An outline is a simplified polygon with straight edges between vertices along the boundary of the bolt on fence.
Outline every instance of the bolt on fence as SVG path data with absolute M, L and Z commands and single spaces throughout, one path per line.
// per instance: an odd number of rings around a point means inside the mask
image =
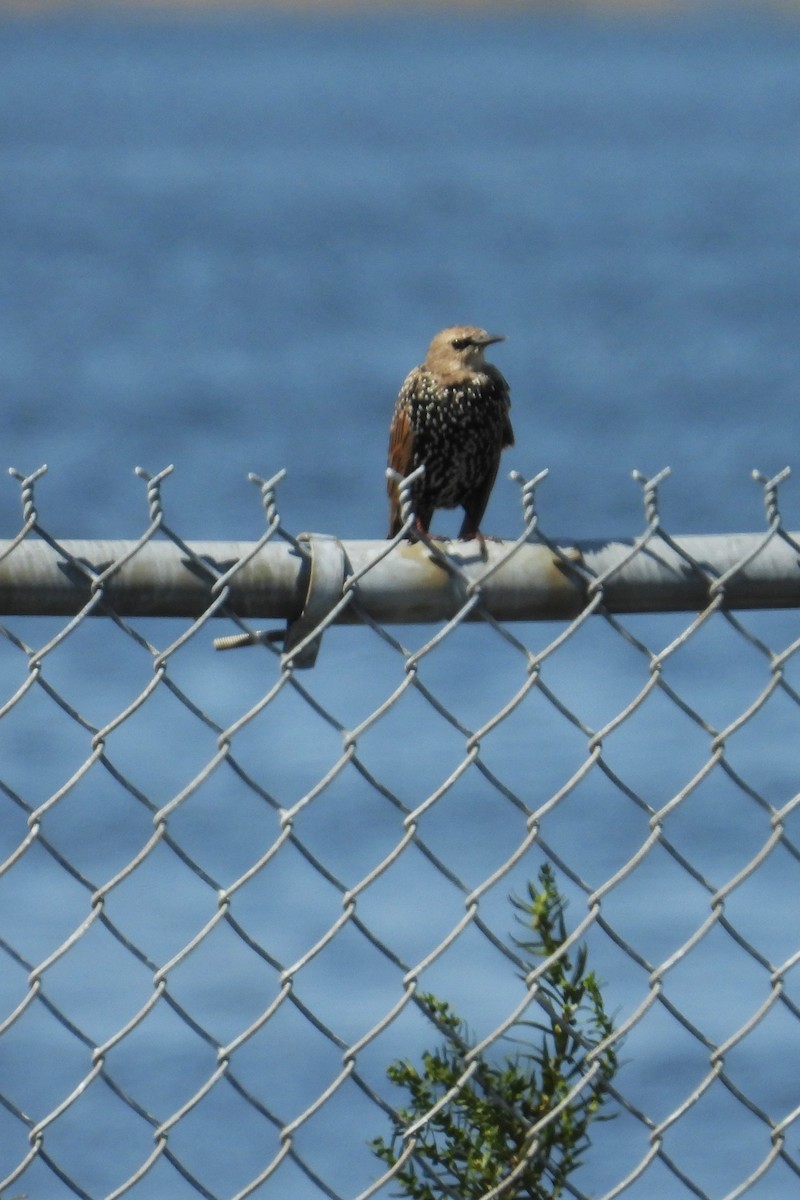
M 800 1172 L 796 1051 L 800 1042 L 798 789 L 800 536 L 784 529 L 777 501 L 782 475 L 761 478 L 767 517 L 762 533 L 674 537 L 661 525 L 658 477 L 643 478 L 644 529 L 631 539 L 560 543 L 542 530 L 534 500 L 546 473 L 519 483 L 524 521 L 515 541 L 343 541 L 331 536 L 287 533 L 276 508 L 280 475 L 257 483 L 267 524 L 258 542 L 185 542 L 166 519 L 161 495 L 168 470 L 145 479 L 150 523 L 137 541 L 58 540 L 36 510 L 36 474 L 21 476 L 23 527 L 0 547 L 0 605 L 5 688 L 0 700 L 2 929 L 0 933 L 0 1195 L 300 1197 L 357 1200 L 398 1193 L 398 1169 L 378 1160 L 369 1143 L 400 1127 L 403 1099 L 386 1077 L 393 1060 L 417 1060 L 438 1034 L 419 995 L 431 992 L 454 1004 L 489 1059 L 518 1021 L 537 1021 L 542 979 L 517 952 L 511 902 L 548 863 L 570 904 L 570 948 L 586 944 L 616 1021 L 607 1041 L 621 1061 L 608 1096 L 617 1119 L 598 1127 L 567 1192 L 576 1197 L 795 1196 Z M 413 1158 L 425 1118 L 405 1129 L 404 1153 Z M 511 1164 L 506 1183 L 490 1194 L 516 1196 Z M 572 1094 L 591 1086 L 591 1064 Z

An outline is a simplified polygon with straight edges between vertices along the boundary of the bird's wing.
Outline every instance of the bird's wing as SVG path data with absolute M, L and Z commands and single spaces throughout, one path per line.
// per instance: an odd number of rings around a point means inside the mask
M 388 465 L 393 470 L 403 477 L 409 474 L 412 468 L 414 449 L 414 434 L 407 407 L 403 405 L 398 405 L 394 413 L 390 427 Z
M 404 478 L 411 472 L 413 466 L 414 444 L 414 434 L 407 406 L 399 402 L 395 409 L 390 428 L 388 462 L 388 467 Z M 391 477 L 387 481 L 390 515 L 388 537 L 397 535 L 402 525 L 398 484 Z
M 510 389 L 507 381 L 499 369 L 492 364 L 486 364 L 484 368 L 486 375 L 491 382 L 496 392 L 502 399 L 505 405 L 505 417 L 501 434 L 501 449 L 515 445 L 514 434 L 509 415 L 511 406 Z
M 503 375 L 497 368 L 493 368 L 491 374 L 495 381 L 499 389 L 504 395 L 506 406 L 506 415 L 501 437 L 501 447 L 504 448 L 515 445 L 515 439 L 512 425 L 510 419 L 510 408 L 511 406 L 509 385 Z

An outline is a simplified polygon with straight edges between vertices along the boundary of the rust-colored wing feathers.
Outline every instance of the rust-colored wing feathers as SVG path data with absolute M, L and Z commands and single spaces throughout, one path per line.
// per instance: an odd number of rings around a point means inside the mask
M 390 427 L 388 466 L 402 477 L 406 477 L 412 470 L 414 447 L 414 433 L 406 406 L 397 405 Z M 393 537 L 399 530 L 402 523 L 400 515 L 399 492 L 397 484 L 393 479 L 387 479 L 387 489 L 390 501 L 390 518 L 389 537 Z

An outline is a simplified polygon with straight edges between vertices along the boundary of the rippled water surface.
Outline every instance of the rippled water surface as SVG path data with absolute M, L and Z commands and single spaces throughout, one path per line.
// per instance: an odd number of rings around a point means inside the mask
M 395 391 L 438 327 L 466 320 L 509 335 L 494 357 L 511 382 L 516 443 L 503 464 L 529 475 L 549 466 L 539 505 L 547 532 L 566 537 L 634 536 L 643 526 L 640 489 L 629 472 L 673 468 L 663 490 L 664 520 L 672 534 L 763 529 L 763 501 L 750 470 L 772 474 L 796 458 L 800 372 L 800 22 L 744 6 L 649 18 L 548 14 L 306 18 L 251 16 L 0 18 L 0 378 L 4 464 L 26 471 L 49 464 L 38 494 L 43 525 L 57 537 L 138 537 L 149 518 L 136 467 L 176 466 L 163 492 L 170 522 L 183 538 L 256 539 L 264 527 L 257 493 L 245 476 L 289 470 L 279 494 L 284 526 L 357 538 L 383 537 L 385 439 Z M 217 735 L 163 688 L 108 740 L 113 765 L 156 806 L 172 800 L 214 756 Z M 93 770 L 49 811 L 46 834 L 94 887 L 121 869 L 152 835 L 152 818 L 121 784 Z M 238 777 L 218 773 L 170 818 L 170 833 L 214 883 L 227 886 L 277 834 L 275 812 Z M 163 848 L 108 898 L 108 917 L 161 965 L 214 914 L 213 890 Z M 660 693 L 607 742 L 607 766 L 654 808 L 666 803 L 708 759 L 713 736 Z M 284 809 L 295 803 L 341 754 L 341 735 L 288 690 L 237 741 L 238 760 Z M 647 816 L 596 770 L 542 827 L 546 844 L 594 888 L 622 868 L 649 834 Z M 152 975 L 98 925 L 47 977 L 47 992 L 98 1045 L 152 995 Z M 237 899 L 236 919 L 286 967 L 329 927 L 341 895 L 290 848 Z M 349 886 L 369 872 L 401 836 L 399 817 L 356 772 L 342 774 L 297 823 L 304 846 Z M 530 806 L 544 802 L 586 758 L 587 734 L 536 693 L 484 743 L 485 764 Z M 714 772 L 669 826 L 674 845 L 715 888 L 742 870 L 770 835 L 769 815 L 724 772 Z M 464 737 L 412 692 L 360 740 L 362 762 L 413 807 L 464 758 Z M 96 728 L 113 719 L 153 678 L 150 657 L 118 630 L 84 626 L 47 660 L 46 677 Z M 89 753 L 86 732 L 36 688 L 0 727 L 3 786 L 34 807 L 54 795 Z M 238 1036 L 274 996 L 275 976 L 222 924 L 211 954 L 189 958 L 170 986 L 218 1043 Z M 662 963 L 708 914 L 708 892 L 665 852 L 606 902 L 605 915 L 646 960 Z M 548 686 L 588 729 L 601 728 L 648 683 L 647 657 L 600 624 L 584 630 L 545 669 Z M 463 896 L 412 851 L 359 901 L 364 922 L 409 962 L 423 957 L 463 914 Z M 670 682 L 716 730 L 737 718 L 769 682 L 769 658 L 723 623 L 707 627 L 671 666 Z M 430 813 L 426 844 L 474 887 L 520 844 L 522 817 L 472 774 Z M 239 1067 L 241 1078 L 287 1122 L 334 1077 L 341 1055 L 287 1004 Z M 217 1195 L 235 1194 L 276 1151 L 256 1119 L 221 1090 L 174 1134 L 173 1150 Z M 360 1037 L 398 997 L 398 974 L 345 936 L 305 972 L 298 994 L 348 1043 Z M 162 1004 L 140 1048 L 134 1036 L 118 1049 L 113 1077 L 163 1120 L 209 1075 L 215 1056 Z M 525 662 L 487 630 L 460 631 L 424 677 L 470 730 L 489 720 L 525 681 Z M 717 928 L 695 967 L 672 976 L 670 998 L 717 1045 L 744 1023 L 767 995 L 764 970 L 738 958 Z M 4 896 L 11 944 L 27 963 L 40 963 L 87 914 L 86 890 L 40 855 L 13 869 Z M 673 1136 L 674 1159 L 712 1196 L 730 1191 L 766 1154 L 762 1126 L 736 1102 L 713 1101 Z M 305 687 L 351 729 L 399 682 L 395 652 L 361 630 L 333 630 Z M 85 1052 L 43 1009 L 7 1036 L 3 1091 L 39 1120 L 85 1072 Z M 625 1094 L 659 1121 L 708 1070 L 708 1052 L 656 1010 L 628 1043 Z M 118 1110 L 91 1088 L 81 1102 L 97 1138 L 50 1134 L 52 1156 L 94 1197 L 110 1193 L 146 1154 Z M 173 660 L 171 679 L 222 728 L 257 701 L 274 677 L 260 656 L 212 658 L 208 629 Z M 798 705 L 784 693 L 730 741 L 731 767 L 776 807 L 797 792 Z M 342 1109 L 331 1103 L 300 1151 L 343 1197 L 366 1187 L 376 1168 L 363 1143 L 378 1130 L 375 1109 L 354 1089 Z M 796 860 L 780 850 L 729 903 L 735 927 L 775 963 L 797 950 L 796 905 L 773 917 L 797 890 Z M 796 1107 L 797 1021 L 775 1017 L 731 1055 L 730 1072 L 774 1119 Z M 494 956 L 476 936 L 433 968 L 427 984 L 454 998 L 481 1034 L 510 1010 L 517 981 L 499 982 Z M 647 1149 L 629 1118 L 605 1127 L 580 1185 L 594 1195 L 612 1187 Z M 592 947 L 615 1009 L 627 1017 L 647 995 L 647 970 L 600 937 Z M 371 1084 L 421 1033 L 410 1018 L 360 1060 Z M 485 528 L 505 537 L 520 531 L 518 489 L 501 473 Z M 747 617 L 748 629 L 779 649 L 796 637 L 796 613 Z M 667 646 L 689 618 L 633 618 L 626 627 L 653 648 Z M 494 929 L 508 930 L 507 892 L 532 874 L 525 860 L 485 902 Z M 658 1166 L 630 1194 L 652 1200 L 690 1194 Z M 318 1197 L 317 1186 L 290 1165 L 263 1196 Z M 133 1195 L 185 1196 L 185 1184 L 164 1168 Z M 41 646 L 64 622 L 9 621 L 28 643 Z M 4 538 L 19 529 L 17 486 L 7 481 L 0 507 Z M 21 1190 L 57 1197 L 71 1193 L 40 1165 Z M 4 856 L 25 834 L 19 810 L 9 799 Z M 18 1004 L 26 971 L 13 959 L 3 1012 Z M 47 1080 L 29 1069 L 43 1045 L 64 1067 Z M 764 1197 L 795 1196 L 796 1177 L 772 1172 Z M 174 623 L 139 624 L 159 647 L 178 636 Z M 24 1154 L 25 1128 L 6 1115 L 13 1162 Z M 800 528 L 794 485 L 783 491 L 787 525 Z M 526 644 L 541 648 L 558 629 L 525 629 Z M 303 1073 L 287 1049 L 310 1035 Z M 9 650 L 10 695 L 26 676 Z M 361 976 L 364 988 L 341 999 L 341 979 Z M 359 1133 L 342 1163 L 342 1125 Z M 141 898 L 162 889 L 170 881 L 157 914 Z M 431 924 L 417 927 L 411 897 Z M 121 1147 L 113 1170 L 103 1148 Z M 432 632 L 405 631 L 412 646 Z

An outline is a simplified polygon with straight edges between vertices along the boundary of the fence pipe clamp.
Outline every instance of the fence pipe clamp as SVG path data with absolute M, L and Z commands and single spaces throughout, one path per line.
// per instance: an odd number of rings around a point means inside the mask
M 342 598 L 347 569 L 347 558 L 342 544 L 339 539 L 330 535 L 302 533 L 295 540 L 307 565 L 295 578 L 301 586 L 304 575 L 308 581 L 300 613 L 297 617 L 287 619 L 285 630 L 251 631 L 214 638 L 214 645 L 217 650 L 226 650 L 255 645 L 282 643 L 281 667 L 310 668 L 315 664 L 324 630 L 312 636 Z
M 301 533 L 297 540 L 309 549 L 310 567 L 308 587 L 300 617 L 287 622 L 281 661 L 282 666 L 292 665 L 297 668 L 308 668 L 314 665 L 320 648 L 323 632 L 311 636 L 342 598 L 347 569 L 347 561 L 342 543 L 335 536 L 311 533 Z

